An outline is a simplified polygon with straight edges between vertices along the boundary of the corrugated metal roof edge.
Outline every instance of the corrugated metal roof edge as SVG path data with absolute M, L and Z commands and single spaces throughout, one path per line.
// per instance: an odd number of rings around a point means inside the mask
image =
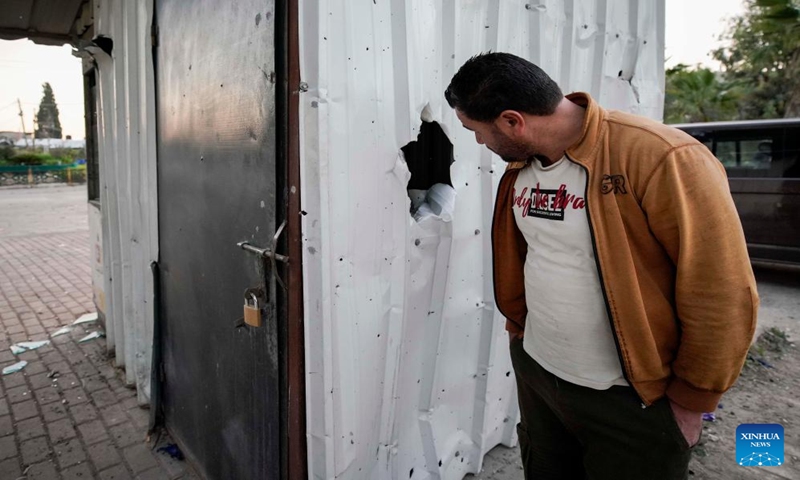
M 53 33 L 40 32 L 33 30 L 26 30 L 10 28 L 0 28 L 0 39 L 7 40 L 15 40 L 27 38 L 38 44 L 59 46 L 67 43 L 71 43 L 73 39 L 70 35 L 52 34 Z
M 7 40 L 29 39 L 37 44 L 53 46 L 60 46 L 66 44 L 73 44 L 78 40 L 84 38 L 91 37 L 93 30 L 93 21 L 91 4 L 92 0 L 84 0 L 78 7 L 72 15 L 73 20 L 68 33 L 60 33 L 40 31 L 34 28 L 25 29 L 0 26 L 0 39 Z

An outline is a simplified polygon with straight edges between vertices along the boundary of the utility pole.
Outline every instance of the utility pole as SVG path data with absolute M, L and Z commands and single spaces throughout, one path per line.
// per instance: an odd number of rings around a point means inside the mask
M 27 138 L 27 134 L 25 130 L 23 112 L 20 99 L 18 97 L 17 102 L 18 102 L 19 114 L 21 122 L 22 130 L 26 148 L 28 147 Z
M 31 144 L 32 142 L 32 148 L 36 151 L 36 141 L 35 143 L 36 136 L 36 132 L 38 128 L 38 118 L 35 106 L 32 110 L 32 134 L 31 132 L 32 139 Z M 45 146 L 45 153 L 50 152 Z

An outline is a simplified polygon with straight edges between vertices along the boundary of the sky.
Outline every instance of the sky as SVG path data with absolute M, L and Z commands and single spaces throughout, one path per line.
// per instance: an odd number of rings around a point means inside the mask
M 719 64 L 711 58 L 710 52 L 722 45 L 717 39 L 725 30 L 727 25 L 727 19 L 740 14 L 744 11 L 742 0 L 665 0 L 666 4 L 665 27 L 665 62 L 667 69 L 679 63 L 690 65 L 703 64 L 713 69 L 719 69 Z
M 5 41 L 0 39 L 0 131 L 19 131 L 21 127 L 17 98 L 21 100 L 26 131 L 30 132 L 33 128 L 33 115 L 42 97 L 42 84 L 47 81 L 51 84 L 58 105 L 63 134 L 77 139 L 85 137 L 83 106 L 83 92 L 81 60 L 71 55 L 71 46 L 58 47 L 37 45 L 27 40 Z M 710 57 L 709 52 L 720 45 L 716 38 L 725 30 L 726 19 L 743 12 L 742 0 L 666 0 L 665 33 L 665 55 L 667 68 L 679 63 L 691 65 L 703 64 L 713 68 L 719 68 L 717 63 Z
M 85 137 L 83 94 L 83 82 L 81 60 L 72 56 L 70 46 L 55 47 L 37 45 L 28 40 L 0 41 L 0 131 L 21 131 L 21 126 L 17 98 L 21 101 L 26 131 L 30 133 L 33 128 L 33 116 L 38 107 L 43 95 L 42 83 L 50 82 L 59 111 L 59 117 L 63 136 L 70 135 L 75 139 Z

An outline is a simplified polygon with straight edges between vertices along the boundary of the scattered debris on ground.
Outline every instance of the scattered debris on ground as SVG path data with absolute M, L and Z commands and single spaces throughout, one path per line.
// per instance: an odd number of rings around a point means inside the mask
M 771 478 L 800 479 L 800 441 L 798 429 L 800 419 L 800 352 L 791 337 L 778 328 L 770 328 L 763 332 L 750 349 L 740 377 L 736 384 L 723 398 L 716 411 L 714 420 L 704 422 L 704 432 L 700 444 L 695 448 L 690 468 L 690 479 L 707 480 L 730 479 L 764 479 L 768 474 Z M 739 467 L 736 456 L 736 429 L 740 424 L 777 423 L 784 427 L 785 460 L 781 467 Z

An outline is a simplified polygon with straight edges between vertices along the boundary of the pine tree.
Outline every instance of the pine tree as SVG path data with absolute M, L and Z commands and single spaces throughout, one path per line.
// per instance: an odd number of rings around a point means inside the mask
M 37 126 L 35 133 L 35 138 L 62 138 L 62 130 L 59 118 L 59 112 L 50 83 L 47 82 L 43 84 L 43 95 L 36 118 Z

